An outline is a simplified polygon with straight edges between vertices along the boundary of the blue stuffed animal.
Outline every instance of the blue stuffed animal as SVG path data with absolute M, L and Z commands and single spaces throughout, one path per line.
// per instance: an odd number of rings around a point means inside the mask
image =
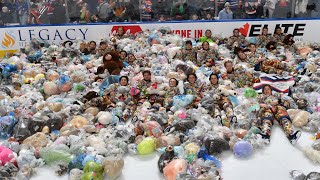
M 4 64 L 0 64 L 0 80 L 2 80 L 2 82 L 9 83 L 11 79 L 11 74 L 16 71 L 17 71 L 17 67 L 16 65 L 3 63 Z

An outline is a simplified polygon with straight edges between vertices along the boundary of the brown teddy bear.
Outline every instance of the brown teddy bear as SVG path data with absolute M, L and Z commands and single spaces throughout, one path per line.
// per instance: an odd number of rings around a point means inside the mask
M 119 59 L 119 53 L 115 51 L 110 51 L 112 52 L 107 52 L 103 57 L 103 66 L 98 67 L 97 72 L 97 74 L 100 74 L 104 72 L 104 70 L 108 70 L 109 74 L 112 75 L 119 75 L 123 67 L 124 67 L 123 62 L 122 63 Z

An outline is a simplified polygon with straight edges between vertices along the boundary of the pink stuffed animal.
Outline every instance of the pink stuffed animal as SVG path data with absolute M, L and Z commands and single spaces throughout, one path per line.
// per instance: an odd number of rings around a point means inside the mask
M 7 162 L 15 162 L 15 160 L 14 155 L 12 150 L 3 146 L 0 146 L 0 165 L 4 166 Z
M 131 79 L 131 85 L 133 86 L 139 84 L 137 83 L 143 79 L 143 77 L 142 73 L 140 73 L 138 74 Z

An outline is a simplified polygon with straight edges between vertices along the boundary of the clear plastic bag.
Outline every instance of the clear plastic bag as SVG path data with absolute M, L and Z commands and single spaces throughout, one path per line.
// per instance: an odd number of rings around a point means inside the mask
M 302 129 L 306 131 L 314 133 L 318 131 L 318 129 L 320 126 L 320 112 L 316 112 L 312 113 L 309 117 L 309 121 L 306 126 L 303 126 Z
M 42 148 L 39 153 L 41 158 L 49 165 L 56 164 L 62 162 L 69 163 L 72 159 L 73 156 L 72 155 L 69 148 L 65 145 L 64 144 L 60 144 L 56 146 Z
M 13 134 L 16 139 L 20 141 L 22 141 L 28 137 L 32 135 L 30 129 L 29 130 L 29 125 L 30 119 L 28 117 L 24 117 L 22 115 L 19 119 L 19 121 L 15 126 L 13 132 Z
M 290 174 L 292 178 L 292 180 L 305 180 L 306 176 L 305 174 L 297 170 L 292 170 L 294 171 L 290 171 Z
M 6 163 L 4 166 L 0 166 L 0 177 L 5 178 L 10 178 L 8 179 L 15 177 L 18 171 L 18 169 L 14 164 L 10 163 Z
M 176 180 L 197 180 L 197 178 L 193 176 L 186 172 L 182 173 L 180 173 L 176 176 Z
M 23 180 L 27 180 L 31 179 L 32 175 L 36 173 L 35 172 L 33 168 L 27 165 L 20 167 L 20 169 L 17 174 L 16 179 Z
M 318 172 L 311 172 L 307 175 L 306 180 L 319 180 L 320 178 L 320 173 Z
M 81 179 L 81 177 L 83 173 L 83 171 L 79 169 L 75 168 L 74 168 L 72 169 L 71 170 L 69 176 L 69 180 L 77 180 Z
M 36 160 L 35 156 L 33 152 L 27 149 L 22 149 L 21 151 L 20 149 L 19 156 L 17 158 L 17 164 L 19 168 L 20 168 L 26 165 L 30 165 L 36 161 Z
M 122 170 L 124 166 L 124 161 L 123 157 L 119 156 L 114 156 L 116 157 L 106 157 L 102 164 L 103 164 L 104 168 L 104 170 L 105 174 L 108 179 L 113 180 L 120 176 L 122 172 Z
M 312 148 L 315 150 L 320 151 L 320 139 L 318 139 L 312 144 Z
M 231 149 L 230 148 L 228 141 L 226 141 L 226 140 L 216 136 L 216 137 L 209 138 L 205 138 L 204 140 L 204 144 L 208 152 L 208 154 L 219 154 L 224 151 L 227 150 Z
M 12 136 L 13 131 L 14 127 L 17 122 L 17 121 L 14 116 L 3 116 L 5 117 L 0 117 L 0 138 L 6 139 Z

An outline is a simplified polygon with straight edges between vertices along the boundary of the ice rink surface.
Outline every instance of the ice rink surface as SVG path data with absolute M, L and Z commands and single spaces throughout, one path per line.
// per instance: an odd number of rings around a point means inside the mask
M 255 151 L 253 156 L 248 159 L 237 159 L 230 151 L 224 153 L 221 157 L 223 166 L 222 171 L 223 180 L 291 180 L 289 172 L 292 170 L 299 170 L 307 174 L 312 171 L 320 172 L 320 165 L 312 162 L 299 150 L 306 146 L 310 147 L 313 141 L 312 138 L 312 134 L 304 132 L 296 145 L 292 146 L 286 138 L 282 130 L 279 125 L 275 125 L 272 130 L 271 143 L 263 149 Z M 159 173 L 157 166 L 158 156 L 156 153 L 146 156 L 127 156 L 125 159 L 125 165 L 121 176 L 116 180 L 161 180 L 165 178 Z M 67 180 L 68 176 L 57 177 L 54 173 L 53 169 L 47 166 L 37 169 L 37 174 L 30 179 L 34 180 Z

